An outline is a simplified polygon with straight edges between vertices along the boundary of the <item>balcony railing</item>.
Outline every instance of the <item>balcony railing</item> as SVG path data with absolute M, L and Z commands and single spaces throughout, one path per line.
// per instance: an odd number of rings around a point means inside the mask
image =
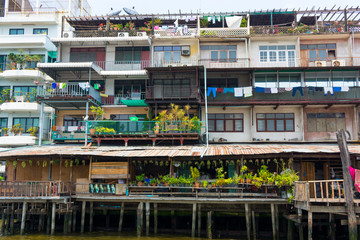
M 58 181 L 0 181 L 0 197 L 56 197 L 62 195 L 70 195 L 70 187 L 69 183 L 66 183 Z
M 132 30 L 128 31 L 120 30 L 76 30 L 78 31 L 74 31 L 74 37 L 115 37 L 119 37 L 119 34 L 124 33 L 124 36 L 134 37 L 138 36 L 138 32 L 139 32 L 143 35 L 141 36 L 145 36 L 149 35 L 149 33 L 141 31 Z M 121 39 L 120 37 L 119 40 Z
M 155 86 L 147 87 L 146 94 L 146 99 L 195 99 L 199 98 L 199 94 L 196 86 L 180 86 L 176 85 L 172 86 L 162 85 L 157 85 Z
M 249 62 L 250 62 L 248 58 L 237 58 L 235 59 L 227 59 L 219 60 L 207 59 L 203 59 L 199 60 L 199 65 L 203 65 L 207 67 L 208 68 L 244 68 L 249 67 Z
M 115 95 L 111 95 L 107 97 L 102 97 L 102 104 L 105 105 L 124 105 L 122 102 L 122 100 L 144 100 L 145 98 L 145 93 L 136 92 L 132 92 L 134 93 Z
M 300 59 L 301 67 L 334 67 L 353 66 L 360 66 L 360 57 L 338 57 L 334 58 L 321 58 L 317 59 L 311 58 L 304 58 Z
M 117 71 L 136 70 L 143 70 L 146 68 L 150 67 L 150 60 L 143 60 L 139 61 L 95 61 L 94 64 L 102 68 L 103 70 L 108 71 Z
M 43 87 L 39 87 L 37 91 L 37 96 L 43 98 L 55 98 L 60 97 L 66 99 L 66 98 L 85 97 L 90 97 L 97 101 L 97 102 L 101 102 L 100 92 L 96 91 L 92 86 L 82 86 L 81 83 L 66 83 L 66 87 L 62 88 L 56 87 L 55 89 L 50 85 L 44 85 Z

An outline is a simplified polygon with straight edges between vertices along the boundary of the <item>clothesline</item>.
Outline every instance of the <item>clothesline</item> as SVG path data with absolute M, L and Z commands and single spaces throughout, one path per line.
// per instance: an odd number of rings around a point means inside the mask
M 207 90 L 207 97 L 208 95 L 209 97 L 212 92 L 214 98 L 216 97 L 217 93 L 224 93 L 222 94 L 230 93 L 234 93 L 235 98 L 236 97 L 249 97 L 253 95 L 253 91 L 259 93 L 264 93 L 275 94 L 287 92 L 292 92 L 292 96 L 295 96 L 298 91 L 301 96 L 304 96 L 303 87 L 297 87 L 279 88 L 275 87 L 271 88 L 257 87 L 254 88 L 250 86 L 248 87 L 228 88 L 224 88 L 208 87 Z M 309 86 L 305 87 L 308 89 L 308 94 L 315 94 L 315 92 L 319 92 L 319 91 L 323 92 L 325 96 L 329 94 L 333 95 L 335 91 L 336 92 L 348 92 L 349 90 L 349 86 L 335 87 L 324 87 Z

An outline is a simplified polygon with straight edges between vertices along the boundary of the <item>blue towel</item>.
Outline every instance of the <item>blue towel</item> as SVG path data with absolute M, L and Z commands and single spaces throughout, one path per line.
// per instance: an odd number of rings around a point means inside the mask
M 260 87 L 255 87 L 255 92 L 262 93 L 264 93 L 265 89 L 266 88 Z
M 223 88 L 223 94 L 228 93 L 234 93 L 234 88 Z
M 333 92 L 341 92 L 341 87 L 333 87 Z

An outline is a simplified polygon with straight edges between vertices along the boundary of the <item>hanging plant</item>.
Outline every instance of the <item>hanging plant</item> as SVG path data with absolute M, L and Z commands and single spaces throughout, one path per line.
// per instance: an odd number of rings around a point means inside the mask
M 144 165 L 147 165 L 148 163 L 148 161 L 146 159 L 144 162 Z
M 159 162 L 157 161 L 155 161 L 155 165 L 158 166 L 159 164 Z
M 138 165 L 141 165 L 141 161 L 139 160 L 137 161 Z
M 26 162 L 24 161 L 23 160 L 21 164 L 24 169 L 26 166 Z
M 54 161 L 52 160 L 51 159 L 50 164 L 54 164 Z
M 134 159 L 132 162 L 132 165 L 136 165 L 136 161 Z
M 223 165 L 223 161 L 221 160 L 219 160 L 219 163 L 222 167 Z
M 195 161 L 194 164 L 196 167 L 198 165 L 198 161 Z
M 70 167 L 74 166 L 73 165 L 73 160 L 71 160 L 70 163 Z
M 211 165 L 211 163 L 209 159 L 207 162 L 207 169 L 210 169 Z
M 267 164 L 269 164 L 271 160 L 272 159 L 267 159 Z
M 217 163 L 217 161 L 215 160 L 213 160 L 213 164 L 216 169 Z
M 86 162 L 85 160 L 82 160 L 82 165 L 85 166 Z
M 68 160 L 65 160 L 64 164 L 65 166 L 65 168 L 67 168 L 69 163 L 68 164 Z
M 263 158 L 261 161 L 261 165 L 264 165 L 265 164 L 265 160 Z
M 192 163 L 192 161 L 188 161 L 188 162 L 189 167 Z
M 153 160 L 150 160 L 149 163 L 152 164 L 154 163 Z
M 79 164 L 79 159 L 76 158 L 74 162 L 77 167 Z
M 9 161 L 7 159 L 5 165 L 7 168 L 9 165 Z
M 275 161 L 273 162 L 277 164 L 278 163 L 277 159 L 272 160 Z M 281 158 L 280 161 L 282 160 Z
M 229 161 L 227 160 L 225 162 L 227 166 L 229 163 Z
M 159 165 L 162 167 L 164 164 L 163 160 L 162 162 L 161 160 Z
M 243 160 L 244 165 L 246 165 L 247 161 L 248 160 Z
M 40 165 L 40 161 L 37 161 L 36 163 L 39 168 Z
M 252 165 L 253 161 L 252 158 L 251 160 L 250 158 L 249 163 L 251 163 Z
M 166 161 L 165 164 L 167 166 L 169 166 L 169 161 Z
M 17 161 L 15 161 L 17 160 L 13 161 L 13 165 L 15 169 L 17 166 Z
M 238 163 L 236 164 L 241 164 L 241 160 L 238 159 L 236 162 Z
M 32 160 L 29 160 L 29 165 L 32 166 Z
M 187 164 L 187 162 L 185 161 L 183 161 L 183 166 L 184 168 Z
M 42 163 L 43 167 L 45 167 L 47 166 L 47 161 L 43 161 L 43 165 Z
M 255 162 L 256 165 L 259 165 L 259 159 L 256 159 Z

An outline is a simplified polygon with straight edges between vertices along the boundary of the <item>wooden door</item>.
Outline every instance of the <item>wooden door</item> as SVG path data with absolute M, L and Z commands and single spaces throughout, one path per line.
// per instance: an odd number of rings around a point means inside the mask
M 307 67 L 308 65 L 308 51 L 304 50 L 300 50 L 300 57 L 301 63 L 301 67 Z
M 302 162 L 301 165 L 301 171 L 300 180 L 303 181 L 314 181 L 315 179 L 315 164 L 311 162 Z M 310 197 L 313 198 L 315 194 L 314 187 L 314 185 L 313 184 L 309 184 L 310 188 Z M 305 193 L 306 195 L 306 192 Z

